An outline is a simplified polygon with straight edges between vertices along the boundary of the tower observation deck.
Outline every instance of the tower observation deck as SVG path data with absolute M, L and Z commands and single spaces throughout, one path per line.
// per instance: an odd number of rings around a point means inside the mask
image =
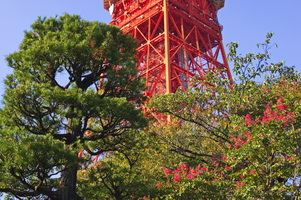
M 210 71 L 214 71 L 219 72 L 220 77 L 226 79 L 232 79 L 222 41 L 221 29 L 222 28 L 217 19 L 217 11 L 224 6 L 225 0 L 104 0 L 104 8 L 110 12 L 112 16 L 112 22 L 109 24 L 119 26 L 125 34 L 130 34 L 139 41 L 139 45 L 137 49 L 137 58 L 138 64 L 137 68 L 141 76 L 145 77 L 147 88 L 144 95 L 151 97 L 155 94 L 163 94 L 174 93 L 178 88 L 184 91 L 190 88 L 190 83 L 193 77 L 203 78 L 206 73 Z

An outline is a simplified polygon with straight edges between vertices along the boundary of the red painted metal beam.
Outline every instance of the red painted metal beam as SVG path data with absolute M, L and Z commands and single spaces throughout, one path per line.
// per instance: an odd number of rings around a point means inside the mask
M 218 22 L 217 17 L 217 10 L 224 6 L 224 0 L 124 0 L 112 1 L 104 1 L 106 8 L 112 10 L 112 20 L 111 24 L 121 27 L 125 34 L 129 34 L 138 39 L 139 43 L 137 50 L 138 72 L 145 78 L 147 87 L 145 95 L 151 97 L 156 94 L 164 94 L 174 92 L 181 87 L 183 91 L 189 88 L 193 77 L 197 76 L 201 79 L 210 71 L 220 71 L 220 76 L 226 79 L 232 79 L 222 41 L 221 26 Z

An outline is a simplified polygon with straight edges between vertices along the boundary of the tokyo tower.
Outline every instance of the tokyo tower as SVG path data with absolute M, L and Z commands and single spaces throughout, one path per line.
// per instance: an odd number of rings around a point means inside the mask
M 217 17 L 217 13 L 224 5 L 225 0 L 104 0 L 104 8 L 110 12 L 112 16 L 112 20 L 111 25 L 116 25 L 126 34 L 130 34 L 139 41 L 139 45 L 137 49 L 138 71 L 145 78 L 147 87 L 145 92 L 145 96 L 151 97 L 155 94 L 167 94 L 176 92 L 177 88 L 183 91 L 190 87 L 191 80 L 194 76 L 201 78 L 210 71 L 219 71 L 222 78 L 232 80 L 231 75 L 222 41 L 221 26 L 218 21 Z

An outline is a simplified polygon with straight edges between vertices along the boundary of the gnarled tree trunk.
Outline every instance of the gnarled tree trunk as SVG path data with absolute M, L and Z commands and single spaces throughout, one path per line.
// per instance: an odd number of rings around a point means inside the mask
M 76 191 L 77 173 L 77 167 L 71 166 L 73 167 L 66 168 L 66 170 L 61 173 L 60 186 L 60 192 L 61 200 L 82 200 L 82 198 L 81 197 L 77 195 Z

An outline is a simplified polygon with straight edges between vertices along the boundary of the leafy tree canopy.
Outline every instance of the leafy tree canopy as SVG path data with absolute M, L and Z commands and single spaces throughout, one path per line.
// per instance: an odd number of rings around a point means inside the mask
M 138 78 L 134 56 L 137 42 L 129 36 L 124 35 L 118 28 L 100 23 L 82 20 L 79 16 L 65 14 L 61 17 L 45 18 L 39 18 L 32 25 L 32 29 L 25 32 L 24 38 L 18 51 L 9 55 L 7 59 L 8 65 L 13 68 L 13 73 L 5 79 L 6 89 L 4 96 L 4 108 L 0 112 L 1 125 L 0 136 L 0 192 L 8 193 L 20 199 L 82 199 L 76 194 L 77 176 L 77 171 L 81 168 L 78 163 L 87 164 L 92 156 L 111 151 L 122 151 L 131 147 L 137 131 L 147 124 L 141 111 L 136 108 L 141 102 L 142 96 L 143 82 Z M 79 151 L 85 155 L 80 158 L 76 158 Z
M 229 59 L 234 65 L 233 71 L 236 77 L 235 84 L 231 85 L 228 80 L 221 80 L 216 72 L 208 73 L 205 80 L 196 80 L 195 85 L 202 85 L 202 87 L 196 87 L 185 93 L 178 91 L 178 93 L 155 97 L 149 105 L 157 111 L 173 116 L 174 122 L 181 122 L 180 126 L 173 125 L 164 127 L 158 133 L 161 143 L 169 144 L 170 151 L 179 153 L 182 157 L 176 157 L 171 153 L 167 153 L 159 176 L 164 175 L 165 179 L 158 178 L 157 187 L 160 193 L 166 193 L 160 197 L 168 199 L 298 199 L 300 195 L 300 163 L 301 159 L 300 150 L 300 124 L 301 98 L 300 94 L 301 86 L 300 74 L 295 71 L 293 67 L 284 66 L 284 62 L 274 63 L 269 63 L 270 55 L 269 50 L 273 45 L 271 41 L 272 33 L 268 33 L 265 43 L 257 44 L 263 51 L 262 53 L 250 53 L 243 56 L 237 54 L 238 43 L 229 44 Z

